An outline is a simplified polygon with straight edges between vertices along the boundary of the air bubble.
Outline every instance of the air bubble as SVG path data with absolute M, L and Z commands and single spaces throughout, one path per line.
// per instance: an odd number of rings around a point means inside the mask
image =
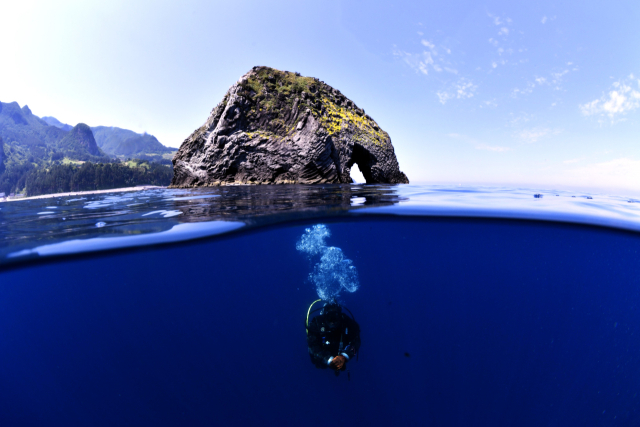
M 344 257 L 342 250 L 337 247 L 326 247 L 324 240 L 331 235 L 329 230 L 322 223 L 309 228 L 307 228 L 296 245 L 297 250 L 307 253 L 311 257 L 315 255 L 320 255 L 320 259 L 315 265 L 312 272 L 309 275 L 310 282 L 314 284 L 319 298 L 326 301 L 336 298 L 343 289 L 349 292 L 355 292 L 359 286 L 359 281 L 357 271 L 351 260 Z

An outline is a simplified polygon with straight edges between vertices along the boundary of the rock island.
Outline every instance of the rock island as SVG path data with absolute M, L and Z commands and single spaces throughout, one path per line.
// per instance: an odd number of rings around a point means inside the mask
M 409 183 L 408 177 L 400 170 L 389 135 L 362 109 L 336 89 L 313 77 L 304 77 L 297 73 L 282 71 L 267 67 L 259 66 L 252 69 L 238 80 L 227 92 L 221 102 L 214 108 L 206 122 L 185 140 L 173 158 L 174 174 L 171 187 L 189 187 L 246 184 L 306 184 L 351 183 L 350 169 L 356 163 L 368 183 Z

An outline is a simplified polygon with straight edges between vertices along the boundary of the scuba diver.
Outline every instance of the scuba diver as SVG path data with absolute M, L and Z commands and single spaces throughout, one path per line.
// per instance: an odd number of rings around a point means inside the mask
M 326 304 L 320 309 L 320 313 L 309 322 L 309 315 L 314 304 L 323 300 L 318 300 L 313 302 L 309 308 L 306 322 L 308 350 L 313 364 L 318 368 L 323 369 L 330 368 L 334 370 L 337 377 L 340 371 L 345 371 L 347 362 L 357 355 L 361 343 L 360 338 L 360 328 L 350 311 L 346 308 L 351 317 L 342 312 L 342 307 L 334 300 Z

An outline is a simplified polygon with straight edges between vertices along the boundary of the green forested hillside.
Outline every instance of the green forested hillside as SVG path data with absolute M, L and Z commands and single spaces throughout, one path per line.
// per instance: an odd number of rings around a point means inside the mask
M 0 103 L 0 136 L 4 142 L 5 166 L 12 164 L 21 164 L 27 162 L 35 164 L 43 164 L 51 160 L 51 156 L 59 150 L 58 143 L 68 133 L 63 130 L 49 125 L 33 114 L 27 106 L 20 108 L 17 102 L 5 103 Z
M 65 192 L 98 190 L 127 187 L 139 185 L 153 185 L 166 186 L 170 183 L 173 173 L 171 167 L 148 162 L 137 162 L 134 166 L 123 163 L 116 163 L 98 164 L 87 162 L 81 165 L 65 165 L 57 164 L 45 169 L 33 170 L 25 176 L 25 184 L 27 196 Z
M 168 185 L 172 177 L 171 154 L 176 150 L 163 146 L 153 135 L 140 135 L 125 129 L 100 127 L 96 128 L 102 140 L 112 145 L 114 154 L 100 148 L 99 142 L 90 127 L 82 123 L 71 127 L 50 116 L 44 120 L 33 114 L 27 106 L 20 108 L 17 102 L 5 103 L 0 102 L 0 192 L 11 193 L 41 194 L 60 191 L 80 191 L 79 188 L 91 190 L 145 184 Z M 143 169 L 121 161 L 132 158 L 142 159 L 146 165 Z M 72 190 L 58 190 L 65 187 Z

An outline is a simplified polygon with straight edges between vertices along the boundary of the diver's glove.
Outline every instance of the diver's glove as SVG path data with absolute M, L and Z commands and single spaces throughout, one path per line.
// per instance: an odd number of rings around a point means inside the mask
M 346 363 L 349 357 L 345 357 L 344 353 L 342 354 L 334 357 L 330 359 L 329 364 L 330 368 L 336 370 L 336 371 L 343 370 L 346 368 Z

